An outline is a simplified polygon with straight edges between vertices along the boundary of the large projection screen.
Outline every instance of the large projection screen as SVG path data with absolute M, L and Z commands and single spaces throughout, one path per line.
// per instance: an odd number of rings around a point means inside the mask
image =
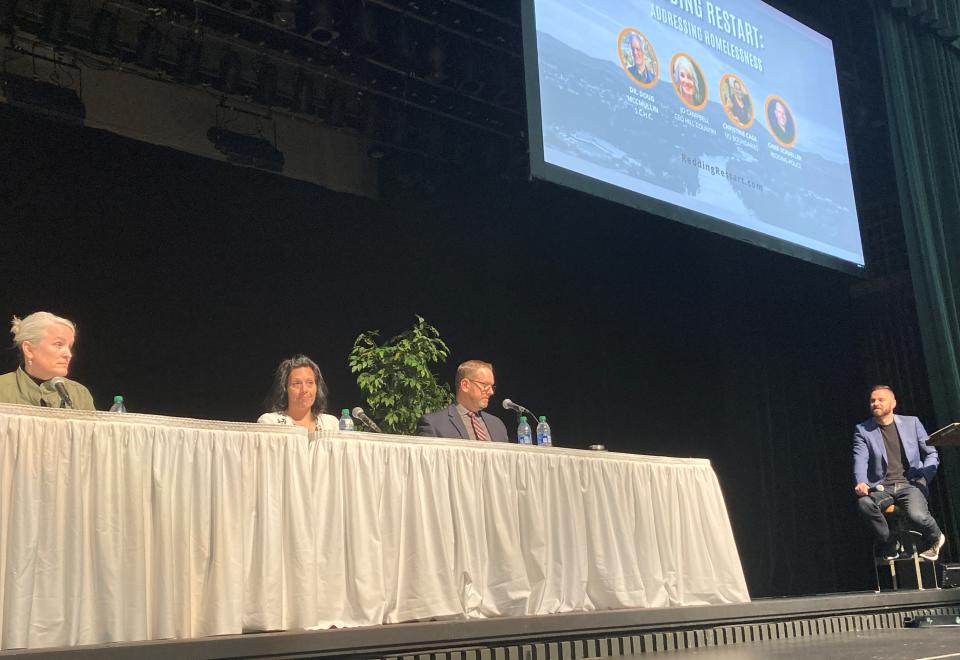
M 864 262 L 842 114 L 833 47 L 831 40 L 758 0 L 523 0 L 524 44 L 532 176 L 828 266 L 858 272 Z

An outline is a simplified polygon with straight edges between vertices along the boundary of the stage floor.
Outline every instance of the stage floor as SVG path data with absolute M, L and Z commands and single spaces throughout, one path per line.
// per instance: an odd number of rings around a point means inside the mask
M 820 658 L 826 660 L 926 660 L 960 658 L 960 627 L 944 628 L 908 629 L 885 629 L 836 634 L 826 637 L 776 640 L 731 646 L 682 650 L 669 653 L 671 658 L 705 660 L 793 660 L 803 658 Z M 620 657 L 638 659 L 649 658 L 649 654 L 640 653 Z
M 864 592 L 791 598 L 758 599 L 746 604 L 625 610 L 462 621 L 432 621 L 320 631 L 297 630 L 179 640 L 140 642 L 0 653 L 0 657 L 67 658 L 162 660 L 173 658 L 402 658 L 440 660 L 527 659 L 556 660 L 613 657 L 639 657 L 664 652 L 681 657 L 740 659 L 818 657 L 834 660 L 873 658 L 888 660 L 960 657 L 960 628 L 904 629 L 903 623 L 906 618 L 925 615 L 960 614 L 960 589 L 919 591 Z

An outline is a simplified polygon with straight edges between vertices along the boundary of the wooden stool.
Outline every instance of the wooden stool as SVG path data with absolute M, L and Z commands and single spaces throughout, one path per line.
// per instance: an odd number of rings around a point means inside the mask
M 881 571 L 885 576 L 889 570 L 890 590 L 907 589 L 924 590 L 928 588 L 939 589 L 935 562 L 921 560 L 917 546 L 922 537 L 919 532 L 906 528 L 903 524 L 900 510 L 896 508 L 894 504 L 890 504 L 882 511 L 891 529 L 890 537 L 896 539 L 898 547 L 902 549 L 894 560 L 877 556 L 877 543 L 873 547 L 875 575 L 878 592 L 883 590 L 881 583 Z M 880 571 L 884 566 L 886 570 Z

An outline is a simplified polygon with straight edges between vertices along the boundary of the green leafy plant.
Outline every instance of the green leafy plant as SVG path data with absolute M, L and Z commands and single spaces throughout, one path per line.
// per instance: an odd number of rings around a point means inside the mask
M 358 386 L 367 403 L 369 414 L 385 432 L 409 435 L 415 433 L 417 421 L 422 414 L 446 408 L 453 401 L 450 385 L 439 383 L 431 367 L 445 362 L 449 355 L 449 350 L 436 328 L 425 322 L 422 317 L 416 315 L 416 322 L 412 328 L 378 345 L 379 330 L 366 331 L 357 337 L 351 350 L 348 361 L 351 372 L 356 373 Z

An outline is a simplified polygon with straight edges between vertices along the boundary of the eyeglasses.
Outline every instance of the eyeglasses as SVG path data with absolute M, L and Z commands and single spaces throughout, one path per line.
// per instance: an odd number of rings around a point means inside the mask
M 486 383 L 472 379 L 473 378 L 466 378 L 469 380 L 480 388 L 481 392 L 486 393 L 486 392 L 495 393 L 496 391 L 496 384 L 492 383 Z

